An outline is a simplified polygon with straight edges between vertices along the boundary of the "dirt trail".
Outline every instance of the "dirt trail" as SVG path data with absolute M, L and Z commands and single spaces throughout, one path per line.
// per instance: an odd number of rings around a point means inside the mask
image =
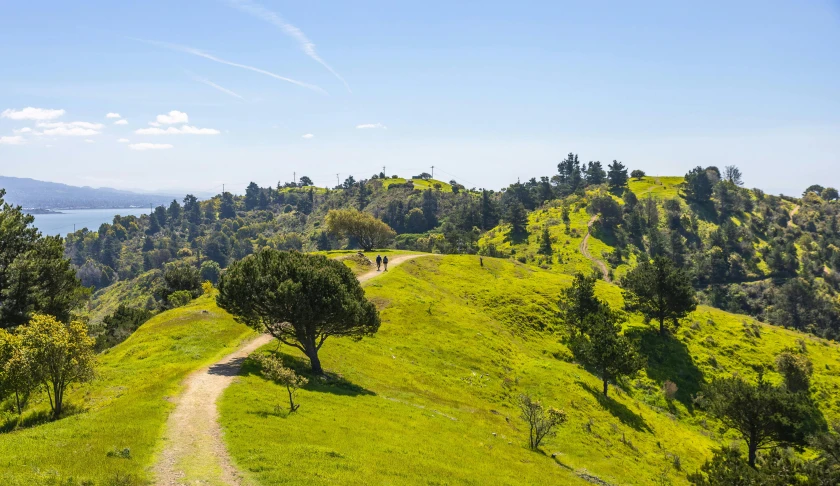
M 243 344 L 234 352 L 226 356 L 216 363 L 193 373 L 185 380 L 183 393 L 178 397 L 175 409 L 168 418 L 164 440 L 164 449 L 158 462 L 154 468 L 155 484 L 168 486 L 183 485 L 239 485 L 246 484 L 243 478 L 231 461 L 224 444 L 218 418 L 217 400 L 238 374 L 245 358 L 260 347 L 272 341 L 272 336 L 265 334 Z M 427 255 L 403 255 L 389 259 L 389 269 L 409 260 Z M 374 270 L 358 276 L 359 282 L 364 282 L 384 273 Z
M 794 205 L 793 209 L 789 212 L 789 218 L 790 218 L 787 224 L 789 228 L 790 227 L 794 225 L 793 218 L 795 214 L 799 211 L 800 207 L 800 205 Z
M 588 259 L 596 264 L 600 269 L 603 275 L 603 279 L 608 283 L 611 281 L 609 275 L 609 270 L 606 264 L 602 261 L 592 256 L 588 249 L 588 241 L 590 236 L 592 224 L 596 221 L 597 215 L 591 218 L 587 224 L 587 231 L 579 247 L 581 253 Z

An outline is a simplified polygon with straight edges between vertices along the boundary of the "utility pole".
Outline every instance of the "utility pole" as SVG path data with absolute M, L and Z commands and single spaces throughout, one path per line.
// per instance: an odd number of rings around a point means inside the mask
M 387 167 L 383 166 L 382 171 L 383 176 L 385 176 L 386 175 L 385 170 L 386 172 L 386 168 Z
M 340 185 L 339 180 L 339 175 L 338 173 L 336 174 L 337 186 L 339 186 Z
M 222 195 L 224 195 L 225 191 L 225 184 L 223 184 L 223 188 Z
M 431 174 L 433 180 L 434 177 L 434 166 L 431 166 L 431 170 L 432 172 Z

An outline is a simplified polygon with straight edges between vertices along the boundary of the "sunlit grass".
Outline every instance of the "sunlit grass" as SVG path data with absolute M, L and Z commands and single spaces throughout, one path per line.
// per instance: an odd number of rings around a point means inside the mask
M 585 471 L 613 484 L 651 484 L 665 473 L 675 484 L 686 484 L 685 475 L 697 469 L 715 445 L 735 438 L 720 436 L 715 422 L 693 408 L 692 399 L 704 381 L 736 372 L 754 378 L 760 365 L 770 365 L 777 352 L 803 339 L 815 364 L 814 388 L 827 419 L 838 418 L 836 390 L 840 383 L 840 355 L 836 344 L 758 323 L 760 338 L 744 330 L 755 321 L 702 306 L 672 339 L 662 340 L 636 317 L 627 330 L 652 356 L 645 371 L 625 384 L 625 392 L 614 388 L 608 401 L 599 398 L 600 380 L 569 360 L 569 351 L 550 330 L 556 328 L 555 304 L 559 291 L 570 283 L 570 276 L 505 260 L 485 258 L 483 268 L 475 256 L 415 259 L 366 284 L 366 293 L 381 308 L 383 323 L 377 336 L 357 342 L 341 339 L 327 340 L 321 354 L 325 368 L 343 379 L 337 384 L 313 382 L 300 392 L 301 410 L 289 416 L 283 409 L 285 391 L 261 378 L 251 366 L 220 400 L 221 421 L 229 448 L 237 464 L 263 484 L 584 484 L 577 475 Z M 568 411 L 571 420 L 536 454 L 526 448 L 526 430 L 512 402 L 523 391 Z M 622 305 L 619 288 L 600 282 L 598 293 L 616 307 Z M 279 348 L 289 363 L 305 373 L 307 364 L 295 350 Z M 666 379 L 679 385 L 676 401 L 668 402 L 660 389 Z M 274 343 L 262 351 L 276 350 Z
M 99 356 L 96 380 L 90 384 L 73 389 L 66 398 L 77 413 L 57 421 L 0 434 L 0 485 L 25 485 L 65 481 L 69 478 L 94 481 L 98 484 L 110 484 L 118 475 L 140 481 L 151 480 L 150 468 L 162 447 L 161 440 L 167 416 L 173 407 L 172 398 L 180 393 L 182 380 L 192 371 L 216 361 L 254 333 L 216 307 L 212 298 L 202 297 L 187 306 L 159 314 L 143 325 L 126 341 Z M 45 397 L 40 397 L 24 415 L 25 420 L 43 413 L 48 407 Z M 110 457 L 108 452 L 130 450 L 130 458 Z

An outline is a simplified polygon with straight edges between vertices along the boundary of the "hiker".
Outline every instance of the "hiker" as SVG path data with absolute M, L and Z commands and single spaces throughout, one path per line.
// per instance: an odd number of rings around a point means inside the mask
M 387 254 L 382 261 L 382 262 L 384 265 L 384 270 L 387 271 L 388 263 L 388 259 Z
M 382 262 L 382 258 L 381 255 L 377 255 L 376 260 L 377 271 L 380 271 L 380 267 Z

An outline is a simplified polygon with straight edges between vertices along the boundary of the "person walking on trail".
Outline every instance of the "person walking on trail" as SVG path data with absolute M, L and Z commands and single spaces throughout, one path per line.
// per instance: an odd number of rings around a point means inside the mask
M 376 260 L 377 271 L 380 271 L 380 267 L 382 262 L 382 258 L 381 255 L 377 255 Z
M 383 259 L 382 261 L 384 265 L 384 271 L 387 271 L 388 263 L 388 259 L 387 254 Z

